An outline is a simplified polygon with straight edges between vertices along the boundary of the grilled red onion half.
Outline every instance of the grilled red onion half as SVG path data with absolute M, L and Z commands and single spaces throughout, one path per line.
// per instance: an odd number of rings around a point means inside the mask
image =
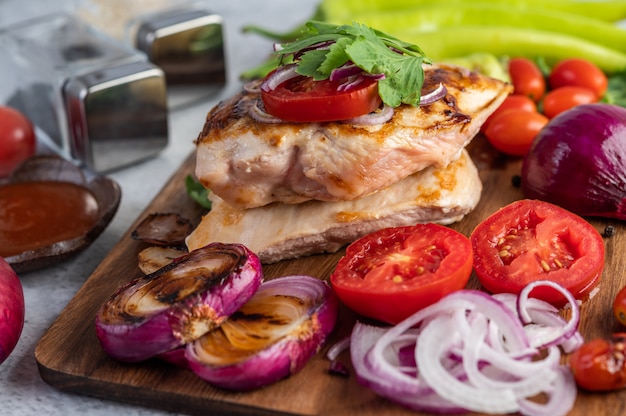
M 541 300 L 527 297 L 533 288 L 544 285 L 555 287 L 553 282 L 540 281 L 519 295 L 519 300 L 513 295 L 491 296 L 481 291 L 465 290 L 452 293 L 438 302 L 420 311 L 393 327 L 385 328 L 356 323 L 350 342 L 351 357 L 359 382 L 385 397 L 402 405 L 416 410 L 438 413 L 478 412 L 489 413 L 520 413 L 526 415 L 566 415 L 574 405 L 577 389 L 569 368 L 560 364 L 561 352 L 559 346 L 569 351 L 579 347 L 583 341 L 576 329 L 578 324 L 578 304 L 570 293 L 568 297 L 572 311 L 571 318 L 567 321 L 558 315 L 558 310 Z M 535 398 L 543 394 L 547 399 L 540 403 Z M 562 293 L 568 293 L 564 288 L 556 288 Z
M 151 274 L 140 277 L 119 288 L 102 306 L 98 312 L 95 321 L 98 340 L 106 353 L 119 361 L 135 362 L 147 359 L 195 340 L 219 325 L 253 296 L 263 280 L 262 268 L 258 257 L 243 245 L 213 243 L 193 251 Z
M 264 282 L 252 298 L 218 328 L 205 335 L 187 346 L 185 353 L 189 367 L 200 377 L 214 386 L 227 389 L 241 391 L 258 388 L 285 378 L 299 371 L 319 350 L 336 324 L 338 302 L 329 285 L 324 281 L 311 276 L 293 275 Z

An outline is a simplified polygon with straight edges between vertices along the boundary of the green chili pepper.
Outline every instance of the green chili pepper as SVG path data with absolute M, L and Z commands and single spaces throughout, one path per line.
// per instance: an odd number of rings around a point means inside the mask
M 406 29 L 396 30 L 393 35 L 408 42 L 418 44 L 433 61 L 441 61 L 448 58 L 465 56 L 474 53 L 481 52 L 490 53 L 497 56 L 524 56 L 530 58 L 543 57 L 549 65 L 553 65 L 560 60 L 577 56 L 582 57 L 594 63 L 601 69 L 610 74 L 626 69 L 626 54 L 573 36 L 558 33 L 525 28 L 503 27 L 454 26 L 445 30 L 428 32 Z
M 526 28 L 558 32 L 578 37 L 618 51 L 626 52 L 626 31 L 612 24 L 595 19 L 570 13 L 547 10 L 510 7 L 494 4 L 473 4 L 459 4 L 452 8 L 440 5 L 428 6 L 402 11 L 396 11 L 381 13 L 363 13 L 352 16 L 356 21 L 392 34 L 400 28 L 409 28 L 420 31 L 445 31 L 456 26 L 486 26 L 493 27 L 494 36 L 498 33 L 500 26 Z
M 357 20 L 354 16 L 366 12 L 371 13 L 398 10 L 414 10 L 427 5 L 434 5 L 445 6 L 451 11 L 460 5 L 467 4 L 479 4 L 500 5 L 513 8 L 523 7 L 529 10 L 534 9 L 544 9 L 560 11 L 598 19 L 606 21 L 613 22 L 626 18 L 626 2 L 622 0 L 606 0 L 602 1 L 592 0 L 481 0 L 322 0 L 320 7 L 323 18 L 335 22 L 350 23 Z

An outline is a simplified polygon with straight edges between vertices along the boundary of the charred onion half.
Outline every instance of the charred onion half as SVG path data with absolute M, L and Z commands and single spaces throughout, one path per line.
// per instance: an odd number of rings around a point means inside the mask
M 578 330 L 579 311 L 577 301 L 567 290 L 550 281 L 538 281 L 532 283 L 517 296 L 510 294 L 489 295 L 483 292 L 472 290 L 457 291 L 390 328 L 384 328 L 358 323 L 354 327 L 350 341 L 351 357 L 359 382 L 386 398 L 415 410 L 439 413 L 463 413 L 471 411 L 486 413 L 520 413 L 526 415 L 566 415 L 574 405 L 577 390 L 571 371 L 561 363 L 561 350 L 568 354 L 581 346 L 582 338 Z M 552 287 L 567 297 L 572 313 L 568 321 L 562 318 L 555 307 L 537 298 L 529 298 L 530 291 L 541 286 Z
M 97 337 L 104 351 L 119 361 L 135 362 L 145 360 L 193 341 L 218 326 L 252 297 L 259 287 L 263 279 L 261 264 L 257 256 L 243 245 L 214 243 L 193 251 L 151 274 L 139 277 L 118 289 L 100 308 L 95 319 Z
M 264 282 L 252 298 L 218 328 L 187 345 L 185 353 L 189 368 L 204 380 L 217 387 L 234 390 L 249 390 L 275 382 L 299 371 L 321 347 L 336 324 L 338 302 L 329 285 L 324 281 L 311 276 L 293 275 Z

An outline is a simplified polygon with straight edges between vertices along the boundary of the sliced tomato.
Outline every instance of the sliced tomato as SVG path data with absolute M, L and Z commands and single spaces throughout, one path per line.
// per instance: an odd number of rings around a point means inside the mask
M 421 309 L 436 302 L 449 293 L 464 288 L 468 281 L 472 271 L 472 249 L 468 238 L 462 234 L 445 226 L 431 223 L 383 229 L 365 236 L 348 246 L 345 256 L 340 260 L 330 278 L 331 284 L 340 300 L 352 310 L 364 316 L 388 323 L 395 324 Z
M 529 283 L 536 280 L 547 279 L 559 283 L 571 292 L 577 299 L 584 300 L 599 283 L 604 266 L 604 244 L 600 233 L 589 223 L 580 217 L 558 206 L 544 201 L 524 199 L 512 203 L 500 209 L 484 220 L 475 228 L 470 237 L 473 247 L 475 272 L 481 284 L 492 293 L 518 293 Z M 537 288 L 531 295 L 558 306 L 565 303 L 564 296 L 549 288 Z
M 373 112 L 381 105 L 381 99 L 378 92 L 378 84 L 376 80 L 369 78 L 365 78 L 359 83 L 346 90 L 340 88 L 342 82 L 329 80 L 315 81 L 311 77 L 298 76 L 280 84 L 276 88 L 269 91 L 261 91 L 261 97 L 266 110 L 270 114 L 283 120 L 293 122 L 324 122 L 346 120 Z

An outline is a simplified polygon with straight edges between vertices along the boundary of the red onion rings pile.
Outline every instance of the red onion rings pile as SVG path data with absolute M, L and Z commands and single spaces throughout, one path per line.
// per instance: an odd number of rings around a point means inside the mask
M 383 328 L 360 323 L 355 324 L 350 340 L 351 359 L 359 382 L 382 396 L 414 410 L 441 413 L 463 412 L 506 413 L 518 412 L 527 415 L 566 415 L 572 408 L 576 398 L 577 388 L 570 370 L 560 363 L 561 351 L 570 352 L 582 345 L 582 338 L 577 329 L 580 315 L 577 300 L 565 289 L 551 281 L 538 281 L 527 286 L 519 296 L 504 294 L 491 296 L 483 292 L 472 290 L 459 291 L 420 311 L 393 327 Z M 536 286 L 551 286 L 567 297 L 572 313 L 568 321 L 562 318 L 554 307 L 529 295 Z

